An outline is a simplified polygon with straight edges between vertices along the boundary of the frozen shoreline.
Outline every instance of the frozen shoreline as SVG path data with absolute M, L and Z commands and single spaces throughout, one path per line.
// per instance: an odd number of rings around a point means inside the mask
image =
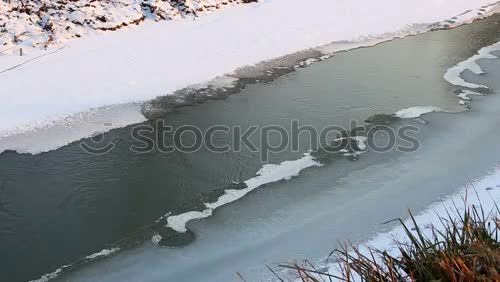
M 359 7 L 355 4 L 322 0 L 304 6 L 301 0 L 268 0 L 262 2 L 233 7 L 192 20 L 182 20 L 144 24 L 140 27 L 72 41 L 71 46 L 0 75 L 0 83 L 3 87 L 0 94 L 4 101 L 0 126 L 0 152 L 8 150 L 34 154 L 52 150 L 95 133 L 144 121 L 143 117 L 138 110 L 135 114 L 119 115 L 102 114 L 104 120 L 65 124 L 65 128 L 72 127 L 72 132 L 59 131 L 57 141 L 50 140 L 53 134 L 52 126 L 60 126 L 59 121 L 75 115 L 84 116 L 89 112 L 109 106 L 143 102 L 188 86 L 208 81 L 218 76 L 231 73 L 240 67 L 254 64 L 316 46 L 324 46 L 316 50 L 327 54 L 364 46 L 369 46 L 394 38 L 424 32 L 434 28 L 448 28 L 465 23 L 497 11 L 497 6 L 479 7 L 496 2 L 484 0 L 477 3 L 459 1 L 453 5 L 436 4 L 432 1 L 412 4 L 403 4 L 398 1 L 388 0 L 383 3 L 366 4 Z M 0 69 L 7 69 L 19 61 L 19 57 L 1 56 Z M 389 9 L 383 22 L 372 11 L 381 5 Z M 33 146 L 33 142 L 18 142 L 29 138 L 36 135 L 37 146 Z M 351 22 L 356 17 L 356 24 L 347 28 L 343 23 Z M 40 55 L 35 52 L 25 58 Z M 410 25 L 418 23 L 438 23 L 430 24 Z M 104 127 L 101 123 L 114 125 Z M 453 16 L 468 10 L 459 16 Z M 338 42 L 327 46 L 331 42 Z
M 467 208 L 473 206 L 482 208 L 486 214 L 486 218 L 492 222 L 498 215 L 496 206 L 500 198 L 500 167 L 494 167 L 490 173 L 482 178 L 477 179 L 466 186 L 461 188 L 458 192 L 445 198 L 431 205 L 414 216 L 418 226 L 422 227 L 420 231 L 427 238 L 433 238 L 435 230 L 441 231 L 444 228 L 442 220 L 450 216 L 456 219 Z M 377 234 L 364 243 L 358 246 L 362 254 L 369 256 L 369 248 L 385 251 L 392 256 L 397 257 L 400 255 L 398 246 L 395 242 L 407 243 L 407 236 L 403 227 L 400 224 L 389 231 Z M 324 272 L 336 276 L 342 276 L 337 261 L 317 266 Z M 406 226 L 413 227 L 413 221 L 409 218 L 404 221 Z M 416 231 L 412 230 L 415 236 L 417 236 Z

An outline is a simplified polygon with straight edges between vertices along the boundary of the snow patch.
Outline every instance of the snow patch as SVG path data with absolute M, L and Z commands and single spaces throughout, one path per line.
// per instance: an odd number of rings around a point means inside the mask
M 104 249 L 99 252 L 85 257 L 87 259 L 94 259 L 107 256 L 112 254 L 121 249 L 118 248 L 114 248 L 110 249 Z
M 167 226 L 181 233 L 187 232 L 186 224 L 193 219 L 201 219 L 211 216 L 214 210 L 222 206 L 235 201 L 241 198 L 253 190 L 263 185 L 283 180 L 288 180 L 297 175 L 303 170 L 310 167 L 318 167 L 322 165 L 307 152 L 302 158 L 290 161 L 285 161 L 279 164 L 266 164 L 257 172 L 257 176 L 245 181 L 246 188 L 237 190 L 238 189 L 227 189 L 223 195 L 218 198 L 214 203 L 205 203 L 206 209 L 202 211 L 191 211 L 181 214 L 167 217 Z
M 412 107 L 404 109 L 403 109 L 395 113 L 395 117 L 396 116 L 400 118 L 417 118 L 424 114 L 432 112 L 441 111 L 442 111 L 442 109 L 438 107 L 430 106 L 414 106 L 416 107 Z
M 207 210 L 199 211 L 191 211 L 187 212 L 177 215 L 167 217 L 167 224 L 166 226 L 171 228 L 180 233 L 184 233 L 187 232 L 186 223 L 194 219 L 200 219 L 208 217 L 212 215 L 213 210 L 211 209 L 205 209 Z
M 29 282 L 47 282 L 51 280 L 56 279 L 60 274 L 66 267 L 69 267 L 69 265 L 66 265 L 62 267 L 51 273 L 46 274 L 42 276 L 38 279 L 34 280 L 30 280 Z
M 471 97 L 470 99 L 469 95 L 478 96 L 483 96 L 483 94 L 476 92 L 468 90 L 463 90 L 456 96 L 463 100 L 471 100 Z
M 71 263 L 70 265 L 65 265 L 50 273 L 44 275 L 39 278 L 40 279 L 31 280 L 28 282 L 47 282 L 51 280 L 55 279 L 63 272 L 67 270 L 72 268 L 72 267 Z M 87 256 L 83 259 L 82 259 L 78 261 L 92 260 L 108 256 L 120 250 L 119 248 L 113 248 L 111 249 L 104 249 L 94 254 Z
M 451 84 L 458 86 L 475 89 L 482 88 L 488 89 L 488 87 L 483 85 L 467 82 L 461 77 L 462 73 L 467 70 L 479 75 L 484 73 L 480 66 L 476 63 L 480 59 L 494 59 L 498 57 L 490 53 L 492 52 L 500 50 L 500 42 L 485 47 L 479 50 L 477 54 L 458 64 L 448 69 L 443 78 Z

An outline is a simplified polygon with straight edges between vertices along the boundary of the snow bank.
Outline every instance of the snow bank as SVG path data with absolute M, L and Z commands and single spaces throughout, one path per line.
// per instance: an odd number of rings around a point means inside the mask
M 247 188 L 241 189 L 229 189 L 213 203 L 205 203 L 206 209 L 202 211 L 190 211 L 182 214 L 170 216 L 167 217 L 167 226 L 178 232 L 183 233 L 187 231 L 186 225 L 190 220 L 205 218 L 211 216 L 214 210 L 222 206 L 235 201 L 241 198 L 253 190 L 263 185 L 283 180 L 288 180 L 297 175 L 303 170 L 310 167 L 321 166 L 319 162 L 314 159 L 311 155 L 307 153 L 300 159 L 289 161 L 285 161 L 280 164 L 266 164 L 257 172 L 257 176 L 244 182 Z
M 500 166 L 493 170 L 491 174 L 481 179 L 475 180 L 455 194 L 450 196 L 445 199 L 430 206 L 426 209 L 415 216 L 415 220 L 419 226 L 423 227 L 422 234 L 428 238 L 433 238 L 433 230 L 443 230 L 441 218 L 446 218 L 448 214 L 457 218 L 461 215 L 456 214 L 455 210 L 462 212 L 468 207 L 472 205 L 479 206 L 480 204 L 488 217 L 492 220 L 496 214 L 496 205 L 500 200 Z M 370 240 L 360 246 L 361 253 L 369 256 L 368 246 L 379 250 L 387 251 L 391 256 L 399 256 L 399 251 L 395 240 L 405 243 L 410 243 L 404 240 L 408 237 L 403 227 L 399 225 L 388 232 L 377 234 Z M 337 262 L 326 265 L 327 272 L 333 275 L 340 275 Z M 408 218 L 405 222 L 406 226 L 413 227 L 413 222 Z
M 112 105 L 146 101 L 161 95 L 166 95 L 193 84 L 202 83 L 220 75 L 231 73 L 239 67 L 250 65 L 312 47 L 325 45 L 334 42 L 362 42 L 366 40 L 381 37 L 386 39 L 387 34 L 398 34 L 401 38 L 410 23 L 436 23 L 433 27 L 441 26 L 439 22 L 468 10 L 480 17 L 486 15 L 494 6 L 479 7 L 494 2 L 493 0 L 464 0 L 446 1 L 428 0 L 411 2 L 394 0 L 356 2 L 340 0 L 264 0 L 258 3 L 236 6 L 195 18 L 182 18 L 178 20 L 154 22 L 146 19 L 141 27 L 99 35 L 91 34 L 87 37 L 66 42 L 72 44 L 52 54 L 50 50 L 36 52 L 23 56 L 0 56 L 0 97 L 2 101 L 0 122 L 0 147 L 4 150 L 10 148 L 30 153 L 35 153 L 52 149 L 83 137 L 92 130 L 83 131 L 70 137 L 58 136 L 66 141 L 43 148 L 12 147 L 5 138 L 23 132 L 34 134 L 64 118 L 77 114 L 85 114 L 89 109 Z M 138 115 L 123 122 L 114 121 L 119 124 L 140 122 L 143 118 Z M 384 15 L 374 12 L 384 10 Z M 479 15 L 479 9 L 487 10 Z M 9 71 L 1 71 L 20 65 Z M 430 29 L 425 27 L 420 32 Z M 95 126 L 100 130 L 103 126 Z
M 474 181 L 469 185 L 462 188 L 460 192 L 447 198 L 440 202 L 434 204 L 424 211 L 418 214 L 415 218 L 417 223 L 421 226 L 425 226 L 424 234 L 430 238 L 432 237 L 432 227 L 439 230 L 441 225 L 439 218 L 447 215 L 446 211 L 452 211 L 457 207 L 459 211 L 463 211 L 468 206 L 481 204 L 485 212 L 496 212 L 495 202 L 500 201 L 500 168 L 496 168 L 491 174 L 481 179 Z M 366 244 L 385 250 L 396 251 L 398 247 L 394 245 L 393 238 L 404 238 L 405 233 L 402 226 L 398 226 L 388 233 L 379 234 Z M 412 226 L 411 220 L 408 220 L 404 223 L 408 226 Z

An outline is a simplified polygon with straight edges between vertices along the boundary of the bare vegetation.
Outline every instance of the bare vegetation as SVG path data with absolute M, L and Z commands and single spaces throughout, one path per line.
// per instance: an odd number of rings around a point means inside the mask
M 432 228 L 432 236 L 425 236 L 422 227 L 418 225 L 410 212 L 413 228 L 406 225 L 402 220 L 398 219 L 405 231 L 406 240 L 396 241 L 399 255 L 395 256 L 390 254 L 386 251 L 370 247 L 364 250 L 349 244 L 331 253 L 331 257 L 338 262 L 338 267 L 333 271 L 331 269 L 319 271 L 312 264 L 307 262 L 303 265 L 293 264 L 280 265 L 294 272 L 299 280 L 307 282 L 326 281 L 378 281 L 382 282 L 409 281 L 448 281 L 452 282 L 467 281 L 500 281 L 500 257 L 499 228 L 500 224 L 498 205 L 493 211 L 487 212 L 480 206 L 471 205 L 461 212 L 456 208 L 448 213 L 445 217 L 441 217 L 441 228 Z M 275 273 L 278 278 L 283 281 L 279 276 Z

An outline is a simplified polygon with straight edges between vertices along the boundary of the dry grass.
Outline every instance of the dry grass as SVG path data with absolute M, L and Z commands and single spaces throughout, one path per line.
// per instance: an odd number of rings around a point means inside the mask
M 471 205 L 461 212 L 455 207 L 452 212 L 441 218 L 442 228 L 432 229 L 432 236 L 424 236 L 423 231 L 418 225 L 410 211 L 413 228 L 411 229 L 402 220 L 398 219 L 404 228 L 407 240 L 396 242 L 399 251 L 397 256 L 392 256 L 385 251 L 370 247 L 364 252 L 351 244 L 332 252 L 331 256 L 339 262 L 339 268 L 335 275 L 319 271 L 311 264 L 307 262 L 302 265 L 294 264 L 280 266 L 291 270 L 304 282 L 331 281 L 441 281 L 457 282 L 462 281 L 500 281 L 500 245 L 498 236 L 500 223 L 498 206 L 487 214 L 482 207 Z

